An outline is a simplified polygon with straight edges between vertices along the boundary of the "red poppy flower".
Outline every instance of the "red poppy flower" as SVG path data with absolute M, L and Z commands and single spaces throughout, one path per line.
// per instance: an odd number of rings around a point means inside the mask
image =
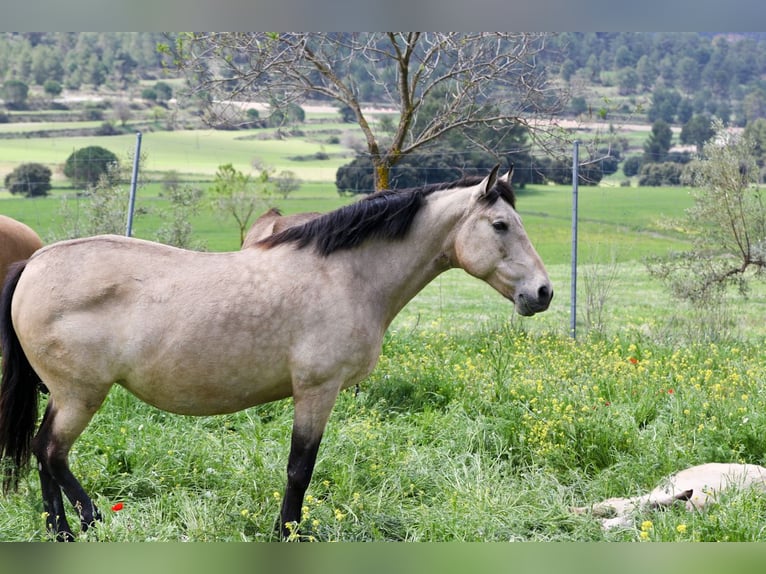
M 124 504 L 122 502 L 118 502 L 111 507 L 112 510 L 116 512 L 120 511 L 124 508 Z
M 638 363 L 638 359 L 634 357 L 630 357 L 629 360 L 630 363 L 635 365 L 636 364 Z
M 673 394 L 674 392 L 675 391 L 671 388 L 670 387 L 667 391 L 668 394 Z

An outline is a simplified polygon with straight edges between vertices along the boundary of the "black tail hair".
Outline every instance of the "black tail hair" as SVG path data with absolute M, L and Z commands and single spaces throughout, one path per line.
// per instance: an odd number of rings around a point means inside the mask
M 27 260 L 13 264 L 9 269 L 0 300 L 0 344 L 2 351 L 2 383 L 0 387 L 0 464 L 3 476 L 3 490 L 7 492 L 17 488 L 20 475 L 28 466 L 31 453 L 31 444 L 38 415 L 38 386 L 41 380 L 30 364 L 20 344 L 11 319 L 11 302 L 20 277 L 26 266 Z

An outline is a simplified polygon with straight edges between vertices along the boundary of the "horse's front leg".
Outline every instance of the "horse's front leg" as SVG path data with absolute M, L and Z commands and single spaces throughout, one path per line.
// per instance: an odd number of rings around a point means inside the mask
M 282 503 L 280 515 L 281 535 L 283 540 L 288 539 L 291 534 L 297 534 L 295 530 L 301 519 L 301 512 L 305 493 L 309 485 L 312 475 L 322 435 L 310 438 L 296 434 L 294 429 L 292 437 L 291 446 L 287 469 L 287 484 Z
M 280 527 L 282 539 L 286 540 L 294 533 L 301 520 L 301 512 L 305 493 L 310 483 L 323 433 L 338 392 L 339 386 L 312 388 L 310 392 L 294 394 L 295 412 L 290 451 L 287 468 L 287 483 L 280 513 Z

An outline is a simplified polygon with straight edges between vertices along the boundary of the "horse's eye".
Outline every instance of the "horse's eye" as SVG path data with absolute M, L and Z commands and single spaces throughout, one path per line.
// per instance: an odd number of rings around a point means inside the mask
M 495 230 L 500 232 L 504 232 L 508 230 L 508 225 L 506 222 L 502 221 L 497 221 L 492 223 L 492 225 Z

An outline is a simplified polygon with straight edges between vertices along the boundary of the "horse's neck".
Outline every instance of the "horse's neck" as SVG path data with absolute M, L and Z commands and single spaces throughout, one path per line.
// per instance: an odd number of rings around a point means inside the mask
M 405 238 L 393 241 L 382 241 L 372 240 L 360 247 L 354 258 L 355 273 L 360 280 L 356 282 L 380 308 L 383 321 L 386 327 L 404 306 L 433 279 L 452 266 L 452 250 L 456 225 L 464 214 L 467 197 L 460 197 L 461 190 L 449 190 L 435 193 L 427 198 L 426 204 L 422 207 Z

